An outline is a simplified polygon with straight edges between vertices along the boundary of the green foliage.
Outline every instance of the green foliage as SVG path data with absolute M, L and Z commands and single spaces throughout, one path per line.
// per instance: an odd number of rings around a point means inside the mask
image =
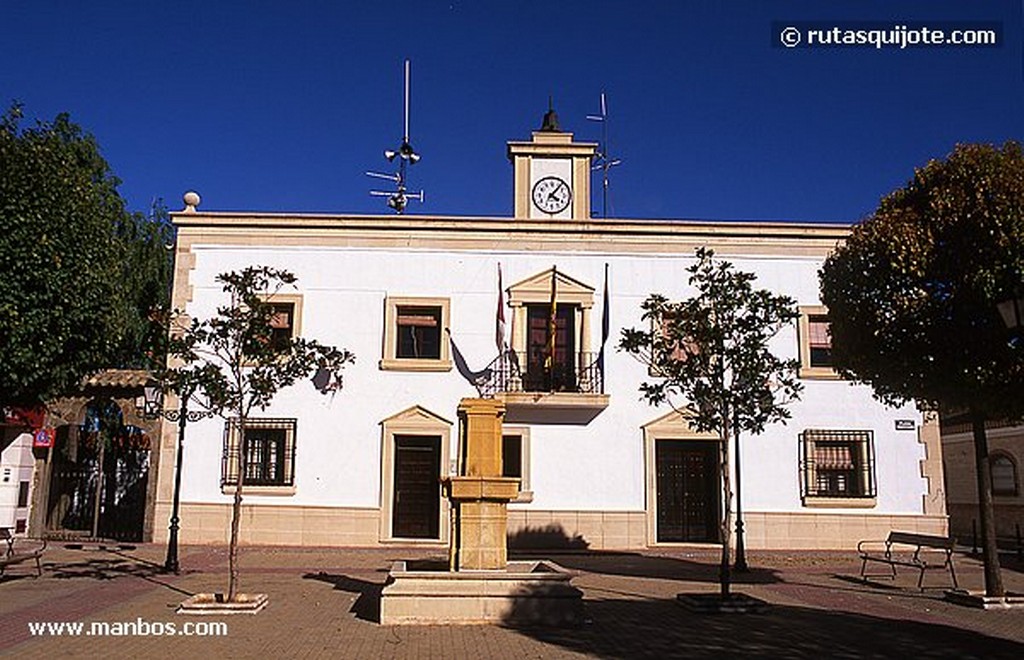
M 266 409 L 279 390 L 319 370 L 327 370 L 330 392 L 340 388 L 343 368 L 355 359 L 350 352 L 300 337 L 292 337 L 284 342 L 272 342 L 273 295 L 297 280 L 291 272 L 265 267 L 249 267 L 241 271 L 221 274 L 216 278 L 230 298 L 229 304 L 218 307 L 216 316 L 206 320 L 193 319 L 182 327 L 185 317 L 179 313 L 173 318 L 168 347 L 170 363 L 180 365 L 162 369 L 157 375 L 167 388 L 178 393 L 195 392 L 204 408 L 228 417 L 246 419 L 254 409 Z
M 32 128 L 20 128 L 21 108 L 15 104 L 0 117 L 0 406 L 29 405 L 72 391 L 86 375 L 101 368 L 133 365 L 138 362 L 140 334 L 149 307 L 167 298 L 169 255 L 136 250 L 140 232 L 152 231 L 148 225 L 128 214 L 116 189 L 119 183 L 100 154 L 96 141 L 62 113 L 49 123 L 39 122 Z M 162 246 L 167 232 L 146 239 Z M 161 270 L 162 282 L 152 276 L 151 269 Z
M 988 417 L 1019 418 L 1024 414 L 1024 365 L 1021 346 L 1013 347 L 995 306 L 998 302 L 1020 293 L 1024 277 L 1024 156 L 1019 145 L 1010 141 L 1001 148 L 988 145 L 958 145 L 946 160 L 933 160 L 916 172 L 912 180 L 883 199 L 873 216 L 853 229 L 850 239 L 829 257 L 821 272 L 822 299 L 829 309 L 835 368 L 845 377 L 869 383 L 880 400 L 893 404 L 912 399 L 928 405 L 969 409 Z
M 701 248 L 696 253 L 698 261 L 688 269 L 690 285 L 696 289 L 696 295 L 680 302 L 671 302 L 661 295 L 651 295 L 643 304 L 643 319 L 649 322 L 651 329 L 624 329 L 619 347 L 644 362 L 658 381 L 641 383 L 641 393 L 651 404 L 670 403 L 675 408 L 685 405 L 692 425 L 698 430 L 722 432 L 726 427 L 758 434 L 767 424 L 789 419 L 787 404 L 799 397 L 802 386 L 797 379 L 798 360 L 782 360 L 769 350 L 769 342 L 780 330 L 798 317 L 795 301 L 788 297 L 753 288 L 754 274 L 736 271 L 728 261 L 715 261 L 712 250 Z
M 118 285 L 116 292 L 118 303 L 116 307 L 120 315 L 118 325 L 121 329 L 121 342 L 115 347 L 114 366 L 154 369 L 165 363 L 166 326 L 159 322 L 168 307 L 172 280 L 174 231 L 165 208 L 160 200 L 156 200 L 148 216 L 138 213 L 123 216 L 115 225 L 115 244 L 120 250 Z

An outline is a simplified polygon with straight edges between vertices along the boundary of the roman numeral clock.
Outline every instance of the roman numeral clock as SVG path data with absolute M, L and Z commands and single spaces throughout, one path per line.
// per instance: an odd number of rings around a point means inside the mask
M 557 116 L 552 108 L 545 115 L 540 129 L 533 132 L 531 142 L 508 142 L 508 157 L 514 164 L 514 215 L 516 219 L 557 220 L 590 220 L 590 166 L 598 145 L 592 143 L 578 143 L 573 141 L 573 134 L 560 130 Z

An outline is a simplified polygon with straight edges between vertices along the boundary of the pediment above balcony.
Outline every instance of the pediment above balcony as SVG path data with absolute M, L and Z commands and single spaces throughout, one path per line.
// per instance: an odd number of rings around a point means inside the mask
M 555 290 L 557 303 L 577 304 L 584 308 L 592 307 L 595 289 L 579 281 L 552 267 L 508 287 L 508 296 L 509 304 L 513 306 L 527 304 L 550 303 L 552 288 L 552 271 L 555 275 Z

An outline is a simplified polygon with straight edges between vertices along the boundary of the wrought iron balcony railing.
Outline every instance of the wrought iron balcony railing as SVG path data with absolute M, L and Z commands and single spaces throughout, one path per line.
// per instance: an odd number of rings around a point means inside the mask
M 492 397 L 503 393 L 530 392 L 600 394 L 604 392 L 603 374 L 598 362 L 599 353 L 580 352 L 574 353 L 571 360 L 566 359 L 550 362 L 539 352 L 528 353 L 509 350 L 494 360 L 489 366 L 489 377 L 478 386 L 482 397 Z

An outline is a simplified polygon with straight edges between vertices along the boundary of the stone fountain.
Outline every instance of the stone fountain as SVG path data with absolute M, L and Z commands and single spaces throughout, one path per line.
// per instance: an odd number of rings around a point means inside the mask
M 394 562 L 381 597 L 381 624 L 454 624 L 499 623 L 555 625 L 577 625 L 582 619 L 582 592 L 570 584 L 571 573 L 547 560 L 507 561 L 507 503 L 518 495 L 519 479 L 502 477 L 502 420 L 505 411 L 504 404 L 492 399 L 463 399 L 458 408 L 463 455 L 460 475 L 444 479 L 443 486 L 452 506 L 453 520 L 448 565 L 446 569 L 413 566 L 403 561 Z

